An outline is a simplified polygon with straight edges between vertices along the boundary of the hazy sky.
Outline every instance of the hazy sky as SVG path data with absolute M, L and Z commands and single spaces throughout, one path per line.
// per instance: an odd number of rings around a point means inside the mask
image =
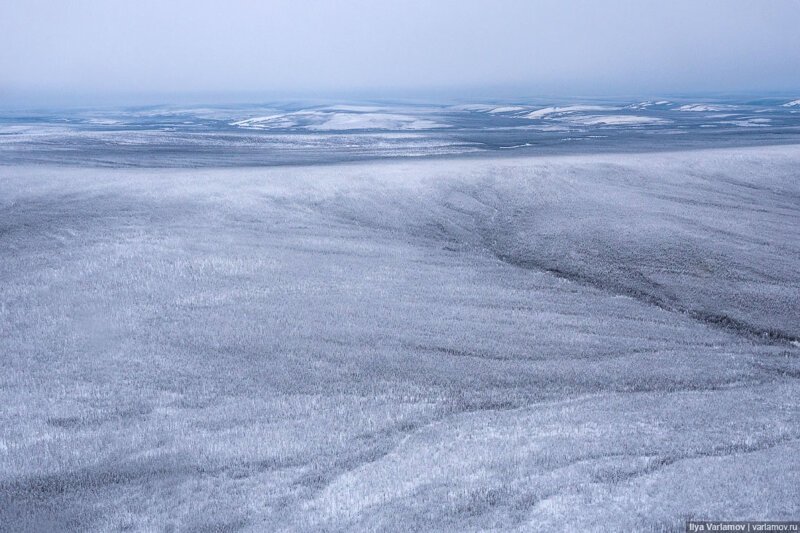
M 231 0 L 0 0 L 0 90 L 9 98 L 27 93 L 94 94 L 242 92 L 318 95 L 356 91 L 377 96 L 444 91 L 465 94 L 654 94 L 713 91 L 788 91 L 800 89 L 800 0 L 667 0 L 659 1 L 411 0 L 261 1 Z

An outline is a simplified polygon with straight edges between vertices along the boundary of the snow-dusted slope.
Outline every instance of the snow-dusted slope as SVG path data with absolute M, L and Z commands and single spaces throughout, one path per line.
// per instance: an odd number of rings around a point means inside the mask
M 572 106 L 554 107 L 556 106 L 542 108 L 531 112 L 525 115 L 528 118 L 535 119 L 539 119 L 555 115 L 557 116 L 566 114 L 582 112 L 611 111 L 617 110 L 619 108 L 615 107 L 592 105 L 570 105 Z
M 724 110 L 726 106 L 722 106 L 710 104 L 687 104 L 675 108 L 679 111 L 700 112 L 715 112 Z
M 254 129 L 288 129 L 297 128 L 315 131 L 385 130 L 420 130 L 447 127 L 434 121 L 418 117 L 394 113 L 333 111 L 329 110 L 313 110 L 278 114 L 251 118 L 235 121 L 230 125 Z
M 640 125 L 670 124 L 669 120 L 653 117 L 648 117 L 632 115 L 583 115 L 579 116 L 572 116 L 560 119 L 571 124 L 593 126 L 612 126 L 629 125 L 633 126 Z
M 9 528 L 116 530 L 394 530 L 681 529 L 686 516 L 791 519 L 800 512 L 796 491 L 800 478 L 800 346 L 800 236 L 800 148 L 786 147 L 659 154 L 401 162 L 264 169 L 140 170 L 5 166 L 0 174 L 0 328 L 3 352 L 0 422 L 0 523 Z

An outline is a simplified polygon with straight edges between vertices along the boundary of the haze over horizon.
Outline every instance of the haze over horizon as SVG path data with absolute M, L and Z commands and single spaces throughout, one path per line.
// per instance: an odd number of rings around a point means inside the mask
M 27 3 L 0 1 L 0 98 L 7 104 L 22 103 L 145 101 L 172 96 L 230 99 L 265 96 L 323 97 L 341 95 L 400 97 L 431 95 L 506 97 L 561 94 L 593 96 L 714 92 L 789 93 L 800 88 L 800 1 L 760 2 L 605 2 L 445 1 L 429 4 L 419 1 L 396 4 L 365 2 L 230 2 L 223 10 L 213 1 L 159 3 L 151 0 L 134 3 L 91 0 L 76 3 L 36 0 Z

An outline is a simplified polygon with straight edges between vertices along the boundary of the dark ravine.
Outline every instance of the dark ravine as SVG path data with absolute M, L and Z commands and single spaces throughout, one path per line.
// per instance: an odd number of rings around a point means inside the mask
M 692 318 L 697 321 L 742 337 L 757 343 L 797 347 L 800 346 L 800 337 L 772 329 L 764 329 L 726 315 L 682 307 L 676 303 L 647 292 L 615 283 L 611 283 L 578 273 L 565 271 L 561 269 L 544 265 L 532 259 L 522 259 L 498 253 L 492 254 L 503 262 L 520 268 L 545 272 L 565 280 L 617 295 L 629 297 L 646 304 L 651 305 L 672 313 L 678 313 Z

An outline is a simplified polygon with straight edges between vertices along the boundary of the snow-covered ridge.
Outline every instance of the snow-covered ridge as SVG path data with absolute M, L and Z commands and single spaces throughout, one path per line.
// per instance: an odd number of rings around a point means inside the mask
M 655 117 L 649 117 L 633 115 L 581 115 L 577 116 L 571 116 L 563 119 L 575 124 L 588 125 L 595 125 L 600 126 L 605 125 L 609 126 L 614 125 L 636 125 L 659 124 L 667 124 L 671 122 L 667 120 Z
M 528 110 L 532 106 L 525 106 L 514 104 L 463 104 L 450 106 L 446 109 L 453 111 L 461 111 L 493 114 L 512 113 L 516 113 Z
M 497 114 L 498 113 L 510 113 L 522 111 L 526 111 L 526 108 L 521 106 L 501 106 L 490 110 L 489 113 Z
M 783 104 L 783 107 L 800 107 L 800 99 L 797 99 Z
M 660 107 L 669 105 L 672 102 L 665 100 L 661 100 L 657 101 L 645 101 L 625 106 L 628 109 L 647 109 L 653 107 Z
M 722 121 L 723 123 L 728 124 L 732 124 L 741 127 L 766 127 L 770 125 L 771 120 L 766 118 L 745 118 L 740 120 L 732 120 Z
M 232 122 L 231 125 L 254 129 L 285 129 L 298 128 L 315 131 L 339 131 L 362 130 L 419 130 L 444 128 L 449 126 L 427 119 L 404 114 L 390 113 L 360 112 L 347 112 L 311 110 L 285 113 L 251 118 Z
M 676 109 L 679 111 L 700 112 L 712 112 L 721 111 L 726 108 L 722 106 L 708 104 L 688 104 L 677 107 Z
M 619 108 L 615 107 L 592 105 L 573 105 L 561 107 L 553 106 L 539 109 L 525 115 L 525 117 L 532 119 L 538 119 L 547 117 L 551 115 L 560 115 L 570 113 L 591 111 L 612 111 L 619 110 Z
M 526 118 L 533 119 L 548 119 L 582 126 L 645 125 L 666 124 L 671 122 L 662 118 L 637 115 L 617 114 L 597 114 L 597 112 L 610 111 L 618 111 L 626 109 L 644 109 L 649 106 L 650 102 L 643 102 L 625 108 L 595 105 L 578 105 L 559 107 L 555 106 L 547 107 L 522 115 Z

